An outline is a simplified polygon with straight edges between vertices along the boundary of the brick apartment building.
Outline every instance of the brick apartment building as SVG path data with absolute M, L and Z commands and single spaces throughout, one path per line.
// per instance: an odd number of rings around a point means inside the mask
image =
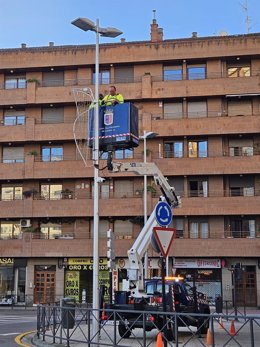
M 237 283 L 238 301 L 252 307 L 260 304 L 260 229 L 260 34 L 199 38 L 194 32 L 191 38 L 164 40 L 162 31 L 154 20 L 151 26 L 151 41 L 127 42 L 122 38 L 119 42 L 100 45 L 100 91 L 106 93 L 109 84 L 115 84 L 126 100 L 134 103 L 139 109 L 140 136 L 145 131 L 155 131 L 158 137 L 147 140 L 148 160 L 156 163 L 182 197 L 182 207 L 175 210 L 173 223 L 177 230 L 177 237 L 172 246 L 169 259 L 173 272 L 184 275 L 190 280 L 194 277 L 199 289 L 213 298 L 219 293 L 226 299 L 232 299 L 232 281 L 230 267 L 242 262 L 242 280 Z M 81 301 L 83 288 L 87 291 L 87 298 L 91 299 L 92 283 L 92 225 L 93 205 L 92 198 L 93 170 L 90 159 L 87 169 L 77 153 L 73 138 L 72 126 L 76 112 L 72 88 L 88 86 L 93 88 L 95 45 L 55 47 L 51 42 L 47 47 L 29 48 L 24 44 L 19 48 L 0 50 L 0 184 L 1 191 L 0 212 L 0 296 L 15 295 L 17 301 L 45 302 L 64 295 L 72 295 Z M 127 252 L 140 230 L 143 217 L 143 178 L 130 174 L 112 174 L 105 170 L 100 174 L 107 179 L 100 186 L 100 280 L 106 282 L 108 277 L 106 262 L 106 230 L 111 226 L 116 236 L 116 270 L 114 274 L 114 286 L 120 289 L 126 272 Z M 143 146 L 142 142 L 137 149 L 116 152 L 116 160 L 143 161 Z M 153 188 L 152 177 L 148 177 L 148 211 L 150 214 L 160 195 Z M 158 255 L 149 250 L 151 275 L 159 275 Z

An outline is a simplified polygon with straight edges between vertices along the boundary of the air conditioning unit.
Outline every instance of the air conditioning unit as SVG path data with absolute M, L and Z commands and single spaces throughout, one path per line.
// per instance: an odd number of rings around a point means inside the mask
M 21 219 L 20 221 L 20 225 L 22 228 L 26 228 L 31 227 L 31 220 L 29 219 Z

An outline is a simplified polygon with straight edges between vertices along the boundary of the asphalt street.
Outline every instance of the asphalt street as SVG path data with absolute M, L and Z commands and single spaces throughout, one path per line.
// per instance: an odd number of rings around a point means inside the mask
M 27 331 L 36 330 L 36 309 L 32 308 L 25 309 L 25 308 L 4 308 L 0 307 L 0 347 L 17 347 L 18 345 L 15 341 L 16 336 Z

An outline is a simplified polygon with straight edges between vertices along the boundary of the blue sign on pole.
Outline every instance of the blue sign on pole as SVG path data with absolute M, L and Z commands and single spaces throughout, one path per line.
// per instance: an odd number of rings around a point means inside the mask
M 172 219 L 172 212 L 171 208 L 168 203 L 164 202 L 159 202 L 156 207 L 155 212 L 155 216 L 156 220 L 160 226 L 165 227 L 163 226 L 167 226 L 171 223 Z

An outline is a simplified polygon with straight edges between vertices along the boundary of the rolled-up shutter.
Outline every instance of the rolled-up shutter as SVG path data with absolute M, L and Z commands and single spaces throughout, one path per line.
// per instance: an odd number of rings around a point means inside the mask
M 246 115 L 252 115 L 252 104 L 251 100 L 233 100 L 228 102 L 228 114 L 229 116 Z
M 43 75 L 43 86 L 47 87 L 56 86 L 60 86 L 64 85 L 64 73 L 62 72 L 44 72 Z
M 118 238 L 127 239 L 132 238 L 133 225 L 130 221 L 126 220 L 116 220 L 114 223 L 114 232 L 116 237 Z
M 23 162 L 24 160 L 24 147 L 4 147 L 3 150 L 3 161 L 6 162 L 10 160 L 10 161 Z
M 207 102 L 205 101 L 191 101 L 193 102 L 188 102 L 188 118 L 195 118 L 206 117 L 207 115 Z
M 63 123 L 64 121 L 64 109 L 63 107 L 57 108 L 55 108 L 51 107 L 53 108 L 43 108 L 42 111 L 42 123 L 48 124 L 51 123 Z
M 182 118 L 183 110 L 181 101 L 176 103 L 164 103 L 164 119 L 175 119 Z
M 100 220 L 99 223 L 99 238 L 107 238 L 107 232 L 109 229 L 109 224 L 108 220 Z M 91 222 L 91 238 L 93 238 L 93 219 Z

